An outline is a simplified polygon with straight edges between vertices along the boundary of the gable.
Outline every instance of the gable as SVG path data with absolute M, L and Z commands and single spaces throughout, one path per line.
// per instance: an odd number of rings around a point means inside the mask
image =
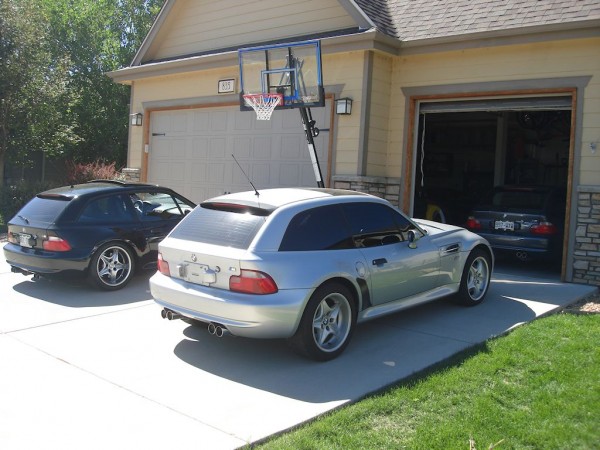
M 260 0 L 256 1 L 232 0 L 172 0 L 167 2 L 132 65 L 196 55 L 222 49 L 233 49 L 284 38 L 291 38 L 349 29 L 369 28 L 372 24 L 361 11 L 354 7 L 354 2 L 334 0 L 306 0 L 302 1 Z

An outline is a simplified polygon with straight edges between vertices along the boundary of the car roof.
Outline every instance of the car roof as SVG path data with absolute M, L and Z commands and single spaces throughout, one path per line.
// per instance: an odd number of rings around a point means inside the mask
M 203 201 L 201 205 L 208 206 L 212 204 L 232 204 L 248 206 L 254 208 L 271 211 L 288 204 L 313 199 L 337 197 L 376 198 L 368 194 L 349 190 L 320 188 L 274 188 L 270 189 L 239 192 L 216 197 Z
M 94 180 L 86 183 L 64 186 L 48 190 L 37 195 L 40 197 L 60 197 L 66 199 L 70 199 L 97 193 L 101 192 L 106 193 L 117 192 L 134 188 L 159 188 L 169 190 L 168 188 L 162 188 L 157 185 L 143 183 L 127 182 L 116 180 Z

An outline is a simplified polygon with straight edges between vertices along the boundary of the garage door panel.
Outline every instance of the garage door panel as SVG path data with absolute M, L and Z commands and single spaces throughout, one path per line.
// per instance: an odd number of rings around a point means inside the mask
M 250 139 L 247 137 L 237 137 L 233 139 L 233 143 L 234 141 L 233 148 L 234 148 L 233 153 L 238 160 L 250 158 Z
M 234 114 L 233 125 L 233 131 L 248 131 L 252 129 L 253 125 L 256 120 L 256 117 L 249 113 L 245 114 Z
M 170 131 L 176 133 L 186 133 L 189 127 L 188 122 L 188 112 L 179 112 L 174 115 L 171 121 L 169 130 L 165 131 Z
M 209 159 L 223 159 L 226 153 L 225 152 L 227 143 L 226 137 L 216 138 L 210 139 L 209 143 L 208 156 Z
M 195 111 L 193 114 L 193 131 L 198 132 L 202 131 L 203 132 L 209 130 L 210 117 L 210 113 L 203 111 Z
M 193 138 L 192 145 L 192 158 L 197 159 L 206 160 L 208 157 L 208 152 L 209 144 L 208 139 L 202 138 Z
M 282 163 L 279 168 L 279 176 L 278 183 L 282 186 L 287 187 L 300 185 L 300 169 L 298 164 L 290 164 Z
M 226 131 L 228 122 L 227 119 L 227 112 L 223 111 L 212 111 L 210 118 L 210 131 Z
M 272 139 L 269 135 L 265 137 L 254 137 L 253 141 L 252 157 L 255 159 L 262 159 L 271 160 L 271 143 Z
M 301 160 L 308 155 L 307 143 L 304 137 L 292 136 L 283 136 L 281 140 L 282 142 L 281 147 L 280 158 L 287 160 Z
M 208 165 L 204 162 L 195 162 L 190 165 L 190 174 L 186 177 L 190 182 L 195 183 L 200 183 L 208 181 L 207 175 L 207 171 Z
M 246 177 L 232 158 L 232 153 L 253 183 L 260 189 L 282 186 L 315 186 L 316 182 L 299 112 L 294 110 L 280 110 L 275 112 L 270 121 L 258 121 L 254 112 L 241 112 L 236 106 L 227 107 L 155 112 L 151 115 L 150 132 L 151 137 L 148 164 L 148 181 L 172 187 L 184 195 L 197 202 L 224 193 L 251 189 Z M 323 173 L 327 172 L 328 132 L 321 132 L 315 141 Z M 314 108 L 313 115 L 319 128 L 329 128 L 330 108 Z M 157 132 L 162 136 L 152 136 Z
M 251 179 L 256 186 L 268 187 L 272 186 L 271 173 L 271 169 L 270 164 L 261 164 L 254 163 L 252 166 L 251 175 Z

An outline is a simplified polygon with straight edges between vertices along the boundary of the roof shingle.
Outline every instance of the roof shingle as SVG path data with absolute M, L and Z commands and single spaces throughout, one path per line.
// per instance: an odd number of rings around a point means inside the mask
M 403 41 L 407 41 L 463 35 L 473 33 L 507 30 L 528 27 L 548 25 L 600 19 L 600 1 L 595 0 L 426 0 L 356 0 L 357 5 L 373 20 L 379 31 Z

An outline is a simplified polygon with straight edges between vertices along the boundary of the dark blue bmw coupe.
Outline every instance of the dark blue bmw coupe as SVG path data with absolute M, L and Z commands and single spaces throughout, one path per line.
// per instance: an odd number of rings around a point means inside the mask
M 115 290 L 123 287 L 131 280 L 136 268 L 155 267 L 158 244 L 181 219 L 197 205 L 168 188 L 150 184 L 130 183 L 112 180 L 99 180 L 83 184 L 62 187 L 39 193 L 22 208 L 8 223 L 8 242 L 4 247 L 5 257 L 13 272 L 18 272 L 36 277 L 60 274 L 78 273 L 87 276 L 93 285 L 106 290 Z

